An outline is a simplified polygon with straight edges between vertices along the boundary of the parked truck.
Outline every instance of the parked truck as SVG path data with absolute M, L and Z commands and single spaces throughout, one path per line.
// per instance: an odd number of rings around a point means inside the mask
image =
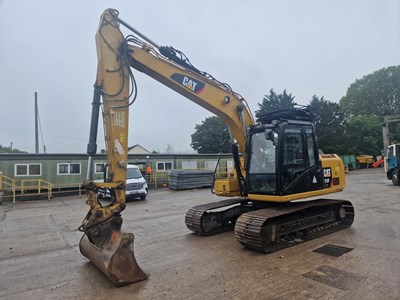
M 386 173 L 388 180 L 392 180 L 393 184 L 396 185 L 400 185 L 400 169 L 400 143 L 396 144 L 393 144 L 388 146 L 387 153 L 387 157 L 385 162 L 386 164 Z

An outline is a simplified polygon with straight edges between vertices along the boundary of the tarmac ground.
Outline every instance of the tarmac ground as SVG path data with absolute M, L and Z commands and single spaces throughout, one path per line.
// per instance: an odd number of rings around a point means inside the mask
M 333 194 L 326 198 L 351 200 L 355 208 L 355 221 L 350 228 L 270 254 L 264 254 L 245 248 L 235 240 L 233 231 L 209 237 L 195 236 L 184 225 L 184 217 L 187 210 L 192 206 L 222 199 L 211 194 L 209 189 L 173 191 L 167 189 L 151 190 L 146 201 L 129 201 L 123 215 L 123 231 L 135 233 L 135 255 L 140 267 L 151 275 L 147 280 L 123 287 L 116 287 L 79 252 L 78 244 L 82 233 L 77 230 L 89 208 L 85 203 L 86 198 L 77 196 L 15 203 L 5 201 L 0 207 L 0 299 L 218 299 L 400 299 L 400 187 L 389 182 L 381 169 L 362 169 L 346 174 L 347 186 L 344 192 Z M 339 256 L 313 251 L 323 246 L 349 251 Z

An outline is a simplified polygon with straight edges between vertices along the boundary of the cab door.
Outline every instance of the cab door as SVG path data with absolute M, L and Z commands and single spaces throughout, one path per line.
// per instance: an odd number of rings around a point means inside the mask
M 287 125 L 282 127 L 280 131 L 281 133 L 280 139 L 281 143 L 280 148 L 280 157 L 279 180 L 280 194 L 284 195 L 305 192 L 322 188 L 323 184 L 323 180 L 321 164 L 319 161 L 318 150 L 313 127 L 310 125 L 306 126 L 292 125 Z

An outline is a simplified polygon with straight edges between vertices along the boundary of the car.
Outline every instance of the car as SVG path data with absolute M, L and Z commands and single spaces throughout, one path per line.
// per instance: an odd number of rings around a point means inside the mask
M 135 165 L 128 165 L 127 169 L 126 190 L 126 197 L 129 198 L 140 197 L 141 200 L 145 200 L 148 193 L 148 185 L 146 180 L 143 176 L 139 168 Z
M 148 185 L 146 180 L 143 176 L 140 170 L 136 165 L 128 164 L 127 168 L 126 177 L 126 199 L 139 198 L 142 200 L 145 200 L 148 194 Z M 102 199 L 107 198 L 111 198 L 110 189 L 99 189 L 98 194 L 99 198 Z

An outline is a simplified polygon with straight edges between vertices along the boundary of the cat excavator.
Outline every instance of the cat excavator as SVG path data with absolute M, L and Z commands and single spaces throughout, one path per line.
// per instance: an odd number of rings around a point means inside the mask
M 311 110 L 304 107 L 294 106 L 289 108 L 272 111 L 266 115 L 262 124 L 256 123 L 244 98 L 225 83 L 219 81 L 208 73 L 197 69 L 182 52 L 169 46 L 160 46 L 119 18 L 119 12 L 114 9 L 108 9 L 102 14 L 96 36 L 98 63 L 92 108 L 92 114 L 88 147 L 88 176 L 84 184 L 88 195 L 87 203 L 90 208 L 80 228 L 84 233 L 79 244 L 81 252 L 94 264 L 116 285 L 125 285 L 146 279 L 148 275 L 138 265 L 133 251 L 134 235 L 121 230 L 122 226 L 121 212 L 125 209 L 125 187 L 127 162 L 129 106 L 136 100 L 136 82 L 131 68 L 144 73 L 221 118 L 229 128 L 234 166 L 234 176 L 216 179 L 213 188 L 215 194 L 226 199 L 193 207 L 186 212 L 185 221 L 187 228 L 196 234 L 205 236 L 233 230 L 237 241 L 246 247 L 266 253 L 272 252 L 349 227 L 354 221 L 354 208 L 350 201 L 315 198 L 328 194 L 342 191 L 346 185 L 343 162 L 336 154 L 319 154 Z M 93 180 L 93 158 L 96 153 L 96 139 L 100 107 L 103 116 L 108 166 L 108 179 L 101 183 Z M 113 197 L 113 203 L 103 207 L 97 196 L 98 189 L 109 188 Z M 119 26 L 123 26 L 132 33 L 125 36 Z

